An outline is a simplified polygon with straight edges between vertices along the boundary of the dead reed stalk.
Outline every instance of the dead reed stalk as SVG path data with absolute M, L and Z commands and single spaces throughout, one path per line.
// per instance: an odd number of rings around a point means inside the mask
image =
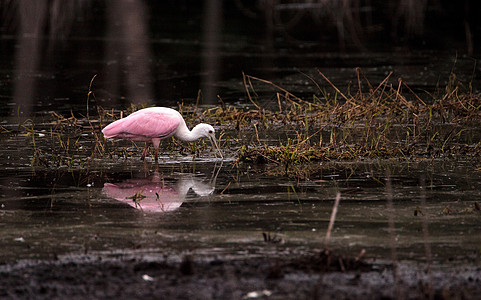
M 332 210 L 329 223 L 324 242 L 324 249 L 328 249 L 331 235 L 336 217 L 339 204 L 341 196 L 340 192 L 337 192 L 334 204 Z

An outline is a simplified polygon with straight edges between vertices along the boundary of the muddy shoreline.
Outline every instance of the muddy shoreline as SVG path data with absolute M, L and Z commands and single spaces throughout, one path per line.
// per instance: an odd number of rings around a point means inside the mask
M 321 251 L 315 251 L 308 254 L 254 256 L 234 257 L 226 255 L 207 256 L 191 254 L 132 253 L 121 255 L 108 255 L 104 253 L 62 256 L 55 259 L 34 261 L 28 260 L 0 265 L 0 298 L 5 299 L 109 299 L 121 297 L 127 299 L 316 299 L 388 299 L 397 297 L 406 298 L 428 298 L 430 292 L 436 299 L 476 299 L 481 292 L 481 268 L 464 266 L 448 267 L 444 265 L 431 266 L 429 273 L 425 265 L 400 262 L 397 267 L 397 284 L 393 278 L 393 269 L 391 264 L 367 260 L 355 265 L 349 265 L 355 260 L 336 255 L 330 256 L 335 265 L 342 259 L 344 271 L 336 267 L 326 268 L 326 255 Z

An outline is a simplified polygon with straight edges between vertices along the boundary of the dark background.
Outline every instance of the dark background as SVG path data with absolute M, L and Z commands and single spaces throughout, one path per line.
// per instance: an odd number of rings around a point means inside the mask
M 419 0 L 377 1 L 373 0 L 329 1 L 218 1 L 134 1 L 124 0 L 26 1 L 3 1 L 0 7 L 0 106 L 2 115 L 13 115 L 17 110 L 28 116 L 33 112 L 51 111 L 70 112 L 84 111 L 91 78 L 96 75 L 92 88 L 95 93 L 91 106 L 122 109 L 132 104 L 139 104 L 173 106 L 179 101 L 218 104 L 218 95 L 227 102 L 243 101 L 242 72 L 281 83 L 291 83 L 287 77 L 300 71 L 307 73 L 318 68 L 330 69 L 333 80 L 341 84 L 352 79 L 352 70 L 359 66 L 380 79 L 389 69 L 400 70 L 396 75 L 409 77 L 413 83 L 422 85 L 428 76 L 416 68 L 428 68 L 434 80 L 423 85 L 425 89 L 443 82 L 454 65 L 461 66 L 459 72 L 470 80 L 477 79 L 478 68 L 476 61 L 480 54 L 481 12 L 480 1 Z M 342 69 L 350 69 L 351 75 L 343 78 Z M 464 69 L 463 59 L 467 61 Z

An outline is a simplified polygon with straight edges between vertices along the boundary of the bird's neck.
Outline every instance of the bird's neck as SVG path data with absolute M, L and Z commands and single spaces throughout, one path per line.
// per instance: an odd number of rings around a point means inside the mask
M 192 131 L 188 129 L 188 128 L 185 123 L 186 122 L 182 122 L 182 123 L 178 128 L 175 134 L 175 137 L 183 141 L 190 142 L 194 141 L 194 140 L 198 139 L 198 136 L 196 136 L 195 131 L 196 127 L 194 127 Z

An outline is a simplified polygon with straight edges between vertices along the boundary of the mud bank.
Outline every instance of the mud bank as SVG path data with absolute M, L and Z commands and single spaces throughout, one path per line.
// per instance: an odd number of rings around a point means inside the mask
M 105 299 L 119 298 L 130 299 L 374 299 L 387 299 L 399 297 L 404 299 L 427 298 L 430 294 L 437 299 L 477 299 L 481 291 L 481 267 L 461 267 L 431 266 L 430 273 L 425 266 L 409 263 L 400 263 L 395 273 L 391 264 L 369 261 L 362 262 L 333 255 L 326 255 L 323 251 L 285 256 L 232 257 L 225 255 L 206 256 L 186 255 L 145 254 L 140 253 L 116 255 L 95 254 L 59 257 L 53 260 L 29 261 L 20 261 L 0 266 L 0 298 L 5 299 Z M 398 274 L 395 280 L 393 273 Z

